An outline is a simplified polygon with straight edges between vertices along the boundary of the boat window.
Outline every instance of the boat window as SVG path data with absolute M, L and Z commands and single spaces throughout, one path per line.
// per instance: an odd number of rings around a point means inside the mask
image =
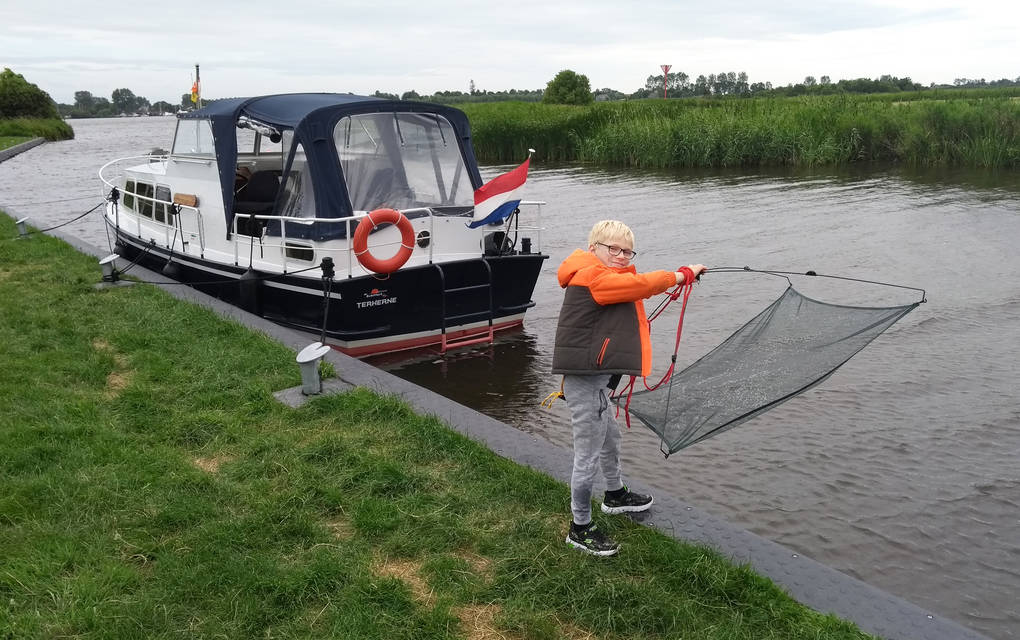
M 472 207 L 473 192 L 455 132 L 447 119 L 437 114 L 419 113 L 373 113 L 346 117 L 340 120 L 334 130 L 334 141 L 354 210 L 371 210 L 382 207 L 403 209 L 417 207 Z
M 154 219 L 160 222 L 165 223 L 170 222 L 170 215 L 171 191 L 169 187 L 157 185 L 155 189 L 155 198 L 157 201 L 154 207 Z
M 266 155 L 275 154 L 279 155 L 283 153 L 284 146 L 279 142 L 273 142 L 266 136 L 262 136 L 259 142 L 258 153 L 261 155 Z
M 237 149 L 239 156 L 281 154 L 284 147 L 280 142 L 273 143 L 268 136 L 264 136 L 255 132 L 254 130 L 246 128 L 235 128 Z
M 299 142 L 295 149 L 292 163 L 282 185 L 283 193 L 279 200 L 280 208 L 277 215 L 305 218 L 314 218 L 316 211 L 310 173 L 307 169 L 307 159 L 302 146 Z
M 127 180 L 125 185 L 123 197 L 123 202 L 124 206 L 130 209 L 134 209 L 135 203 L 134 193 L 135 189 L 135 182 L 132 180 Z
M 151 199 L 154 195 L 153 185 L 139 182 L 136 185 L 136 189 L 135 193 L 139 196 L 138 201 L 137 212 L 141 215 L 147 217 L 152 218 L 154 205 Z
M 289 242 L 285 242 L 285 253 L 288 258 L 311 262 L 314 260 L 314 251 L 312 247 L 295 243 Z
M 202 119 L 182 119 L 178 122 L 172 150 L 172 155 L 195 156 L 215 156 L 214 141 L 210 121 Z
M 255 153 L 255 147 L 256 133 L 250 129 L 235 127 L 236 137 L 236 144 L 238 155 Z

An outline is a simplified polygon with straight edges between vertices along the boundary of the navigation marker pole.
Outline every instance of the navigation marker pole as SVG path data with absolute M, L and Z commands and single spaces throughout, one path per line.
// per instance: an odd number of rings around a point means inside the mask
M 664 99 L 668 98 L 667 97 L 667 91 L 668 73 L 672 66 L 668 64 L 664 64 L 659 67 L 662 69 L 664 77 L 663 85 L 664 91 Z M 196 67 L 196 74 L 197 72 L 197 65 Z

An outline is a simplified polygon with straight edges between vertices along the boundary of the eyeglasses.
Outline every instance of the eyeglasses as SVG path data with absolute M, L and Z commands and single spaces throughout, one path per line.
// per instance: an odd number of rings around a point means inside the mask
M 637 255 L 637 252 L 632 250 L 613 245 L 609 245 L 599 242 L 594 243 L 605 247 L 611 256 L 618 256 L 622 254 L 626 259 L 631 260 Z

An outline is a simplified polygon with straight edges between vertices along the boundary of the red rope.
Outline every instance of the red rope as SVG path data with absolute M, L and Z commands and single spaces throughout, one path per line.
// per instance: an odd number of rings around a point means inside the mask
M 671 291 L 666 292 L 670 299 L 662 305 L 648 318 L 649 328 L 652 322 L 660 316 L 670 304 L 678 299 L 682 294 L 683 301 L 677 327 L 675 344 L 670 366 L 658 383 L 649 388 L 646 376 L 641 378 L 646 390 L 653 391 L 670 380 L 675 368 L 677 355 L 682 334 L 683 323 L 688 299 L 691 293 L 695 279 L 691 270 L 686 266 L 678 270 L 684 273 L 684 282 Z M 637 376 L 631 376 L 628 385 L 614 399 L 621 398 L 626 392 L 626 400 L 623 407 L 627 428 L 631 428 L 629 406 Z M 616 415 L 618 418 L 620 411 L 620 406 L 618 402 Z

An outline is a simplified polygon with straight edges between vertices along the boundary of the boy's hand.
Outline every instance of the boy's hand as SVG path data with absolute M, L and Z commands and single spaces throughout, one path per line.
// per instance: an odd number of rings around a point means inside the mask
M 707 266 L 700 264 L 694 264 L 690 265 L 687 265 L 686 269 L 689 269 L 695 280 L 699 278 L 702 273 L 707 270 Z M 686 279 L 683 271 L 680 271 L 675 272 L 676 284 L 684 284 Z

